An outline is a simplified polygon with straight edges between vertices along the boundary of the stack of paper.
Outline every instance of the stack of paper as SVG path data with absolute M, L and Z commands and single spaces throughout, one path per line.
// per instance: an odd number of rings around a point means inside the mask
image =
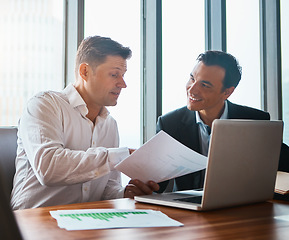
M 275 192 L 281 194 L 288 194 L 289 192 L 289 173 L 286 172 L 278 171 L 277 174 L 275 186 Z
M 119 228 L 151 227 L 183 226 L 183 224 L 170 218 L 166 215 L 159 211 L 147 210 L 141 210 L 131 209 L 127 210 L 109 209 L 80 209 L 78 210 L 64 210 L 50 211 L 51 216 L 56 219 L 59 227 L 68 230 L 81 230 L 96 229 Z
M 128 157 L 115 166 L 115 168 L 133 179 L 138 179 L 146 183 L 147 181 L 152 180 L 156 182 L 160 182 L 181 176 L 187 174 L 201 170 L 206 168 L 207 164 L 207 157 L 204 156 L 192 150 L 179 142 L 163 131 L 161 131 L 153 137 L 141 147 Z

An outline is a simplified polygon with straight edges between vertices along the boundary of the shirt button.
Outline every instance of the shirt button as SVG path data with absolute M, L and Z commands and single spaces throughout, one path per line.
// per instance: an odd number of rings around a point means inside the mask
M 89 189 L 86 187 L 84 187 L 84 191 L 87 191 Z

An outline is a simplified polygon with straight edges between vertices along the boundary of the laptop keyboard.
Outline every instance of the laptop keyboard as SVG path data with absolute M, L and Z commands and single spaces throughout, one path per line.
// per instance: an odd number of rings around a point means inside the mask
M 178 201 L 187 202 L 201 204 L 202 198 L 202 196 L 195 196 L 193 197 L 181 198 L 175 199 L 173 200 Z

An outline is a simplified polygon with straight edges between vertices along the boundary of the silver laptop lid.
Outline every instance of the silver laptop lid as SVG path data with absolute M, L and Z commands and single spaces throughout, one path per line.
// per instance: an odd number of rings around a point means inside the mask
M 213 124 L 208 156 L 208 167 L 206 173 L 202 203 L 202 210 L 232 206 L 268 200 L 273 197 L 276 175 L 278 167 L 282 138 L 283 125 L 282 121 L 250 120 L 215 120 Z

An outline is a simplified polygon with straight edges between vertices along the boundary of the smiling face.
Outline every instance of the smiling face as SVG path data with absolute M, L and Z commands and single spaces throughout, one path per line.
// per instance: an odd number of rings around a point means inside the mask
M 200 61 L 195 67 L 192 72 L 189 80 L 186 86 L 187 94 L 187 109 L 194 111 L 199 111 L 202 120 L 206 122 L 207 119 L 212 120 L 219 117 L 222 112 L 224 105 L 225 100 L 229 97 L 234 90 L 234 87 L 223 89 L 223 80 L 225 76 L 225 69 L 221 67 L 215 65 L 211 66 L 207 66 Z

